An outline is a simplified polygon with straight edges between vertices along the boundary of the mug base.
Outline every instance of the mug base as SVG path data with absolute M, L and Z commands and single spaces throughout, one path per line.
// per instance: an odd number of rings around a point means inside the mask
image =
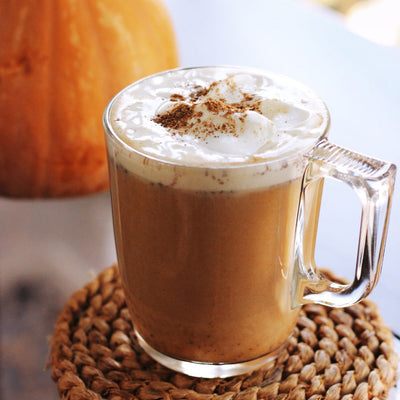
M 193 377 L 204 378 L 225 378 L 246 373 L 261 367 L 277 358 L 281 351 L 285 348 L 285 344 L 276 350 L 258 358 L 240 363 L 218 363 L 218 364 L 194 361 L 180 360 L 166 355 L 158 351 L 148 344 L 139 333 L 135 329 L 135 334 L 138 340 L 138 343 L 147 354 L 162 365 L 173 370 Z

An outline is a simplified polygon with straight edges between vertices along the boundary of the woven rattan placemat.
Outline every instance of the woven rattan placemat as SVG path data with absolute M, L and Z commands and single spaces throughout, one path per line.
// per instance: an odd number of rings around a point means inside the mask
M 51 348 L 52 377 L 57 383 L 58 391 L 62 399 L 76 400 L 101 399 L 123 400 L 127 399 L 140 400 L 211 400 L 306 399 L 347 400 L 386 399 L 389 390 L 395 383 L 398 357 L 394 350 L 392 334 L 384 324 L 374 303 L 365 299 L 356 305 L 342 309 L 332 309 L 318 305 L 307 305 L 303 307 L 295 329 L 280 357 L 267 367 L 247 374 L 225 379 L 204 379 L 194 378 L 168 370 L 154 361 L 140 349 L 132 333 L 132 325 L 119 279 L 118 268 L 114 265 L 103 272 L 93 281 L 74 294 L 61 312 L 56 323 Z

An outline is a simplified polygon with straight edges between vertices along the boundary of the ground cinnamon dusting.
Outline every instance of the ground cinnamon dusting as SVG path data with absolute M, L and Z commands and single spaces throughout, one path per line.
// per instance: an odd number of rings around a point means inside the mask
M 175 93 L 170 96 L 170 100 L 173 101 L 184 101 L 185 99 L 185 97 L 183 95 Z
M 190 94 L 190 100 L 194 102 L 198 101 L 199 99 L 200 98 L 205 96 L 209 94 L 209 93 L 217 84 L 217 82 L 214 82 L 207 87 L 200 87 L 194 92 Z
M 253 95 L 241 91 L 232 79 L 227 79 L 228 84 L 233 90 L 238 91 L 242 96 L 242 101 L 237 103 L 228 103 L 220 94 L 217 81 L 212 83 L 207 87 L 199 87 L 186 98 L 180 94 L 171 94 L 170 101 L 177 102 L 172 108 L 159 114 L 153 118 L 153 121 L 168 129 L 174 136 L 177 132 L 180 135 L 187 133 L 194 128 L 196 133 L 205 136 L 214 135 L 221 133 L 237 135 L 236 126 L 236 121 L 233 117 L 235 113 L 241 122 L 244 122 L 246 111 L 254 111 L 261 114 L 260 106 L 261 102 Z M 204 114 L 197 108 L 201 106 L 205 107 L 210 113 L 223 117 L 224 122 L 215 122 L 211 120 L 200 119 Z M 213 91 L 212 98 L 203 99 Z
M 179 129 L 187 125 L 187 123 L 193 116 L 193 104 L 192 106 L 185 103 L 180 103 L 174 107 L 174 108 L 163 113 L 155 117 L 153 121 L 161 125 L 166 128 L 175 129 Z

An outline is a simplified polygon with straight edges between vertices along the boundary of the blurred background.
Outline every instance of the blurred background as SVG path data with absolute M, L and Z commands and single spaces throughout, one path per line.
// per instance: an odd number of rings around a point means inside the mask
M 349 30 L 367 39 L 384 46 L 400 46 L 400 2 L 397 0 L 309 0 L 336 11 L 342 15 L 346 26 Z
M 253 66 L 289 75 L 315 90 L 326 101 L 332 117 L 331 140 L 340 145 L 400 164 L 400 0 L 250 0 L 246 2 L 235 0 L 165 0 L 173 22 L 179 47 L 180 65 L 231 64 Z M 5 400 L 18 399 L 57 399 L 56 385 L 51 381 L 49 371 L 44 372 L 48 350 L 48 345 L 57 316 L 69 296 L 101 271 L 116 261 L 113 238 L 109 194 L 103 193 L 80 198 L 56 200 L 17 200 L 0 198 L 0 297 L 1 303 L 0 398 Z M 360 216 L 360 207 L 354 193 L 342 184 L 327 181 L 323 200 L 316 258 L 319 265 L 330 268 L 338 274 L 350 278 L 353 274 Z M 398 187 L 395 192 L 384 266 L 380 283 L 371 297 L 377 302 L 386 321 L 399 336 L 400 332 L 400 292 L 398 288 L 400 280 L 400 198 Z

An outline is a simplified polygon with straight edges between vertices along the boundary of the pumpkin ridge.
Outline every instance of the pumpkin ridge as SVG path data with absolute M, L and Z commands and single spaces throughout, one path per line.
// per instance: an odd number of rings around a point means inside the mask
M 107 68 L 108 63 L 107 62 L 107 56 L 104 47 L 101 45 L 99 37 L 97 34 L 97 28 L 96 20 L 90 7 L 89 8 L 88 0 L 86 0 L 81 3 L 84 4 L 85 12 L 87 16 L 90 28 L 92 32 L 91 33 L 95 39 L 95 45 L 97 50 L 97 54 L 99 59 L 99 63 L 102 67 L 103 73 L 103 82 L 98 81 L 98 84 L 102 84 L 104 97 L 106 98 L 110 96 L 110 80 L 109 75 L 111 71 Z
M 94 42 L 95 33 L 88 28 L 89 18 L 86 11 L 86 4 L 82 1 L 58 0 L 55 19 L 56 23 L 54 36 L 60 39 L 56 41 L 53 51 L 54 56 L 53 67 L 54 76 L 53 111 L 53 119 L 52 130 L 55 137 L 53 153 L 54 157 L 50 160 L 49 167 L 48 191 L 58 196 L 68 196 L 77 192 L 83 194 L 89 191 L 97 191 L 104 190 L 108 183 L 108 177 L 105 156 L 105 147 L 103 135 L 101 128 L 101 113 L 106 104 L 102 82 L 99 78 L 103 78 L 104 68 L 97 57 L 98 50 Z
M 20 155 L 24 160 L 28 160 L 23 173 L 23 180 L 29 180 L 33 197 L 39 196 L 42 192 L 47 173 L 46 162 L 49 156 L 50 141 L 48 140 L 50 131 L 48 117 L 51 113 L 50 99 L 47 93 L 51 88 L 51 84 L 48 80 L 45 85 L 42 80 L 51 72 L 51 60 L 52 24 L 43 24 L 39 21 L 29 22 L 38 15 L 52 21 L 53 3 L 42 2 L 38 4 L 32 1 L 26 3 L 26 13 L 23 22 L 14 35 L 21 38 L 16 46 L 21 54 L 19 60 L 23 63 L 24 67 L 17 79 L 19 96 L 23 97 L 20 103 L 24 113 L 22 117 L 24 131 L 19 131 L 21 142 L 21 151 L 26 153 Z M 20 77 L 24 77 L 29 82 L 26 87 Z M 33 89 L 34 101 L 29 100 L 31 95 L 29 91 Z M 31 141 L 33 136 L 35 140 Z M 46 140 L 42 140 L 45 136 Z
M 175 52 L 171 52 L 171 47 L 172 43 L 168 46 L 165 45 L 166 38 L 171 38 L 173 41 L 175 36 L 172 21 L 168 10 L 164 0 L 160 0 L 156 1 L 152 0 L 146 0 L 145 2 L 147 6 L 142 8 L 144 19 L 150 21 L 149 25 L 151 25 L 153 29 L 151 29 L 151 41 L 156 44 L 156 46 L 159 50 L 157 56 L 162 55 L 165 64 L 176 64 L 178 67 L 178 56 L 176 46 L 175 48 Z M 156 9 L 160 10 L 162 7 L 163 13 L 156 13 L 152 12 L 152 9 Z M 162 35 L 156 33 L 162 31 Z
M 54 122 L 53 119 L 52 104 L 50 100 L 53 88 L 54 78 L 54 72 L 51 66 L 53 64 L 55 43 L 54 26 L 55 2 L 50 2 L 48 3 L 50 18 L 50 22 L 48 26 L 49 31 L 47 33 L 48 43 L 47 54 L 48 64 L 47 62 L 48 76 L 47 89 L 46 104 L 39 105 L 39 107 L 46 107 L 47 113 L 47 118 L 46 131 L 40 132 L 41 136 L 41 140 L 39 141 L 41 149 L 41 156 L 38 157 L 36 165 L 38 170 L 37 181 L 34 190 L 34 196 L 40 196 L 45 191 L 47 191 L 46 184 L 50 172 L 49 163 L 53 141 L 52 135 Z

